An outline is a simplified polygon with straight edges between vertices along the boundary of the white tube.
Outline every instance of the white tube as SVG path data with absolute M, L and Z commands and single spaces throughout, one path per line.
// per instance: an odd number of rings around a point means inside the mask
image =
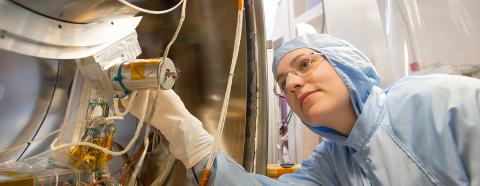
M 213 144 L 209 159 L 206 166 L 206 170 L 211 170 L 214 160 L 216 156 L 216 150 L 218 149 L 218 145 L 217 141 L 219 140 L 223 133 L 224 125 L 227 112 L 230 95 L 233 78 L 239 50 L 242 32 L 243 20 L 243 14 L 244 10 L 243 7 L 238 11 L 235 38 L 233 55 L 230 69 L 229 74 L 227 86 L 225 94 L 222 108 L 219 121 L 217 127 L 217 132 L 215 138 L 215 143 Z
M 10 148 L 0 151 L 0 156 L 1 156 L 6 153 L 11 152 L 11 151 L 19 149 L 25 146 L 26 145 L 30 144 L 37 141 L 43 140 L 59 132 L 61 130 L 59 129 L 56 130 L 51 132 L 46 135 L 38 137 L 37 137 L 33 140 L 28 141 L 24 143 L 17 145 L 11 148 Z
M 177 8 L 184 0 L 182 0 L 176 4 L 176 5 L 171 8 L 166 10 L 156 11 L 144 9 L 134 5 L 124 0 L 117 0 L 121 3 L 129 7 L 144 13 L 153 14 L 165 14 L 171 12 Z
M 179 24 L 178 22 L 177 28 L 171 40 L 168 44 L 164 53 L 162 60 L 167 59 L 165 58 L 169 56 L 167 56 L 169 52 L 171 46 L 175 41 L 183 24 L 183 22 L 185 18 L 186 6 L 187 0 L 183 0 L 182 10 L 180 19 L 179 20 Z
M 109 116 L 111 117 L 106 117 L 105 119 L 106 121 L 113 120 L 122 120 L 125 118 L 122 116 Z

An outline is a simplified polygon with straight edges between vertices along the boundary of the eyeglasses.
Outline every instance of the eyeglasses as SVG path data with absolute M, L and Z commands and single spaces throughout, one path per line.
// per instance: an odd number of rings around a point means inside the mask
M 298 56 L 293 59 L 293 62 L 290 63 L 290 70 L 283 74 L 280 74 L 277 79 L 275 84 L 274 89 L 275 94 L 282 97 L 286 97 L 285 91 L 286 85 L 286 79 L 289 73 L 294 74 L 295 76 L 303 78 L 309 75 L 314 70 L 316 66 L 325 60 L 322 56 L 324 54 L 316 52 L 311 52 L 313 53 L 306 53 L 302 55 Z

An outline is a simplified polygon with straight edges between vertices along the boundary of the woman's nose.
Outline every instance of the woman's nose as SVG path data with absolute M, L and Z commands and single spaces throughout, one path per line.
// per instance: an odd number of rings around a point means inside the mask
M 299 90 L 300 89 L 304 86 L 304 82 L 302 78 L 291 73 L 290 72 L 287 76 L 286 81 L 286 91 L 294 93 L 294 92 Z

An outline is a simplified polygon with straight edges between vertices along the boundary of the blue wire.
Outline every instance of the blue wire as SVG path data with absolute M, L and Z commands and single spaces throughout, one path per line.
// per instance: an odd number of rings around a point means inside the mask
M 120 96 L 119 95 L 115 95 L 116 98 L 122 98 L 126 96 L 132 92 L 132 90 L 128 89 L 124 83 L 123 84 L 123 79 L 121 75 L 122 69 L 122 65 L 126 62 L 122 62 L 119 67 L 118 72 L 117 70 L 117 75 L 113 78 L 115 81 L 119 83 L 119 84 L 124 90 L 123 92 L 124 94 Z

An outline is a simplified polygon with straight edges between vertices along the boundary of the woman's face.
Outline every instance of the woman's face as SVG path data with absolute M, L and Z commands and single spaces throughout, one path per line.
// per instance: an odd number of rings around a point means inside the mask
M 283 89 L 289 105 L 298 116 L 304 121 L 314 126 L 321 124 L 321 125 L 335 129 L 334 123 L 340 119 L 347 109 L 351 111 L 352 107 L 347 88 L 342 80 L 331 65 L 323 55 L 312 55 L 311 59 L 316 64 L 312 64 L 311 71 L 308 73 L 296 75 L 291 71 L 296 68 L 295 64 L 302 55 L 317 52 L 307 48 L 302 48 L 291 51 L 282 58 L 277 68 L 277 81 Z

